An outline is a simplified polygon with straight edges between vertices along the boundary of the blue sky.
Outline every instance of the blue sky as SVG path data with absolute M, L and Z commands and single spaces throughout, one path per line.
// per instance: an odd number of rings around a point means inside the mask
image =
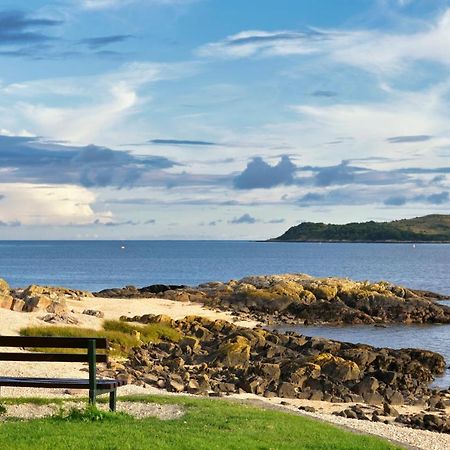
M 278 236 L 288 227 L 303 221 L 343 222 L 411 217 L 431 213 L 448 213 L 450 202 L 450 0 L 114 0 L 0 1 L 0 239 L 257 239 Z

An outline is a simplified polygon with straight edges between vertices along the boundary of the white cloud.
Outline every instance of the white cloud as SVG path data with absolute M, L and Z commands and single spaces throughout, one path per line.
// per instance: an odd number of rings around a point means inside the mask
M 24 129 L 16 131 L 12 131 L 8 129 L 4 128 L 0 128 L 0 135 L 5 136 L 9 136 L 14 137 L 12 136 L 27 137 L 32 137 L 36 135 L 34 135 L 28 131 Z
M 4 196 L 0 201 L 0 221 L 7 223 L 19 222 L 24 225 L 55 225 L 82 224 L 91 223 L 96 219 L 102 220 L 106 217 L 110 217 L 111 213 L 99 214 L 95 213 L 92 206 L 96 198 L 95 194 L 88 190 L 79 186 L 65 185 L 60 186 L 50 185 L 41 185 L 21 183 L 10 184 L 0 183 L 0 193 Z

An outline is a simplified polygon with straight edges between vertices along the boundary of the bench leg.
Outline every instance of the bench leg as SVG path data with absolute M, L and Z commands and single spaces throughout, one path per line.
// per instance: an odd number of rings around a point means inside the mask
M 96 402 L 96 392 L 92 390 L 89 390 L 89 404 L 95 406 Z
M 109 395 L 109 407 L 110 411 L 115 412 L 116 410 L 116 402 L 117 394 L 116 389 L 115 389 L 111 391 Z

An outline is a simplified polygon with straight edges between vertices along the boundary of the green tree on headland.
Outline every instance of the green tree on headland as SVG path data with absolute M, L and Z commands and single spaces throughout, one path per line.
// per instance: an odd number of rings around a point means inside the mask
M 276 241 L 303 241 L 318 242 L 322 241 L 343 242 L 450 242 L 450 215 L 429 215 L 412 219 L 405 219 L 389 222 L 379 222 L 371 221 L 360 223 L 355 222 L 342 225 L 307 222 L 292 227 L 282 235 L 274 239 Z

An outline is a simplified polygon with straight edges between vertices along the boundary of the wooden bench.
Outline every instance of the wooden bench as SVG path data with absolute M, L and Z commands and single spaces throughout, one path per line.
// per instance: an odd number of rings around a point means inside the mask
M 52 349 L 86 349 L 86 352 L 80 353 L 18 352 L 0 352 L 0 361 L 45 362 L 87 362 L 89 366 L 89 379 L 55 378 L 45 377 L 41 378 L 21 377 L 0 377 L 0 386 L 17 387 L 48 388 L 84 389 L 89 389 L 89 403 L 95 405 L 96 396 L 109 393 L 109 406 L 111 411 L 115 411 L 116 403 L 117 387 L 127 384 L 124 380 L 97 379 L 96 370 L 96 364 L 109 362 L 106 352 L 108 348 L 107 340 L 103 338 L 55 337 L 0 336 L 0 347 L 22 348 L 29 349 L 39 348 Z M 104 351 L 103 353 L 97 353 L 97 349 Z

